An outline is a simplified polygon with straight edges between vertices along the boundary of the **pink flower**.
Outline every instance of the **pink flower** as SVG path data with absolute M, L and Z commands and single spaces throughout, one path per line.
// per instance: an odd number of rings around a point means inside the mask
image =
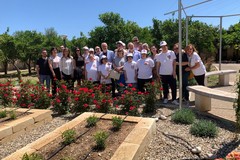
M 85 103 L 83 106 L 85 107 L 83 108 L 87 108 L 89 105 Z
M 133 85 L 132 84 L 128 84 L 128 87 L 133 87 Z
M 57 98 L 56 101 L 57 103 L 61 103 L 61 100 Z
M 75 101 L 79 101 L 79 98 L 77 97 L 74 98 Z

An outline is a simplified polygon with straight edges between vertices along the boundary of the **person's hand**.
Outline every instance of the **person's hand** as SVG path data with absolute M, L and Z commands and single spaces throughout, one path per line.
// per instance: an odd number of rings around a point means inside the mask
M 40 82 L 40 75 L 37 76 L 39 80 Z
M 176 72 L 173 72 L 173 78 L 176 79 Z
M 189 67 L 185 68 L 185 71 L 190 71 L 191 69 L 192 68 Z
M 53 78 L 57 77 L 56 76 L 55 72 L 54 74 L 53 72 Z

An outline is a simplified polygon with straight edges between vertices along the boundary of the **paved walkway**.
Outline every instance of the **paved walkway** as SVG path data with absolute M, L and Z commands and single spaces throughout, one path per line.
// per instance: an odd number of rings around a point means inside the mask
M 214 99 L 212 99 L 212 110 L 208 112 L 210 114 L 214 116 L 220 117 L 227 120 L 235 122 L 235 111 L 233 107 L 233 103 L 220 100 Z M 237 74 L 230 74 L 230 86 L 224 86 L 213 88 L 216 89 L 226 91 L 234 93 L 235 91 L 235 87 L 234 85 L 236 81 Z M 222 70 L 232 69 L 237 71 L 240 69 L 240 65 L 238 64 L 222 64 Z M 190 95 L 190 101 L 194 101 L 195 100 L 195 96 L 192 92 Z M 214 65 L 218 67 L 218 64 L 214 64 Z

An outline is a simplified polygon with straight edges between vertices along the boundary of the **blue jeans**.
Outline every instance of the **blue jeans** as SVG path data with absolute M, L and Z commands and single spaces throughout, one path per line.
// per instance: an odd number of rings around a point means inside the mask
M 44 85 L 44 81 L 46 81 L 46 85 L 49 92 L 50 90 L 50 82 L 51 78 L 50 75 L 41 75 L 40 73 L 40 83 Z

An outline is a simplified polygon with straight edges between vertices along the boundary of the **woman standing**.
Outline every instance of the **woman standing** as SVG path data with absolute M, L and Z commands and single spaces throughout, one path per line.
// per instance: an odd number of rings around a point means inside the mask
M 142 50 L 141 53 L 141 60 L 140 58 L 137 62 L 138 74 L 137 85 L 138 83 L 138 90 L 142 92 L 145 92 L 144 85 L 149 82 L 152 82 L 152 69 L 154 66 L 154 62 L 151 58 L 147 57 L 148 52 L 146 51 L 148 50 Z
M 74 59 L 76 63 L 76 68 L 74 70 L 74 80 L 77 80 L 77 84 L 80 85 L 84 75 L 84 58 L 80 51 L 80 50 L 77 46 L 76 51 L 74 57 Z
M 68 89 L 71 89 L 72 90 L 74 86 L 74 80 L 73 82 L 74 74 L 74 69 L 75 63 L 74 59 L 70 56 L 70 50 L 67 48 L 66 47 L 63 51 L 63 57 L 61 59 L 60 64 L 61 78 L 66 81 Z
M 117 54 L 115 58 L 114 57 L 113 65 L 113 69 L 119 73 L 120 75 L 119 81 L 118 79 L 117 82 L 117 88 L 119 92 L 121 89 L 120 83 L 121 85 L 122 83 L 125 87 L 125 80 L 123 70 L 124 65 L 125 61 L 124 54 L 124 50 L 122 49 L 117 49 Z
M 198 85 L 203 85 L 204 87 L 204 81 L 205 77 L 206 69 L 200 57 L 197 53 L 196 48 L 195 49 L 194 45 L 190 44 L 187 47 L 186 45 L 185 51 L 188 55 L 189 61 L 189 67 L 188 67 L 184 70 L 188 71 L 192 71 L 194 75 L 195 80 L 197 81 Z
M 57 80 L 61 80 L 61 75 L 59 66 L 61 58 L 58 56 L 57 55 L 57 50 L 54 46 L 54 48 L 51 48 L 51 55 L 49 59 L 49 64 L 50 68 L 53 73 L 52 80 L 52 92 L 53 98 L 56 94 L 57 82 Z
M 190 72 L 185 70 L 188 66 L 188 57 L 186 53 L 184 52 L 182 52 L 182 65 L 181 63 L 182 69 L 182 94 L 183 100 L 185 100 L 188 104 L 189 98 L 189 91 L 187 89 L 188 83 L 188 79 Z M 178 80 L 179 82 L 179 56 L 180 58 L 179 51 L 179 45 L 180 44 L 176 43 L 173 48 L 174 52 L 176 56 L 176 72 Z
M 133 61 L 133 54 L 131 53 L 130 52 L 127 56 L 127 61 L 124 65 L 124 69 L 123 67 L 124 73 L 125 81 L 127 85 L 132 84 L 133 87 L 136 88 L 137 88 L 137 68 L 136 63 L 137 62 Z
M 178 105 L 179 104 L 176 99 L 176 94 L 177 90 L 176 85 L 176 57 L 174 52 L 170 50 L 168 50 L 167 43 L 164 41 L 160 42 L 160 44 L 162 48 L 162 51 L 157 58 L 157 71 L 159 74 L 161 78 L 163 89 L 164 100 L 163 103 L 166 104 L 168 103 L 169 85 L 170 86 L 172 95 L 172 103 L 176 105 Z
M 98 72 L 98 59 L 97 61 L 95 54 L 94 56 L 94 52 L 92 53 L 90 52 L 89 56 L 85 63 L 85 79 L 93 82 L 93 84 L 99 84 L 99 80 L 100 78 Z

